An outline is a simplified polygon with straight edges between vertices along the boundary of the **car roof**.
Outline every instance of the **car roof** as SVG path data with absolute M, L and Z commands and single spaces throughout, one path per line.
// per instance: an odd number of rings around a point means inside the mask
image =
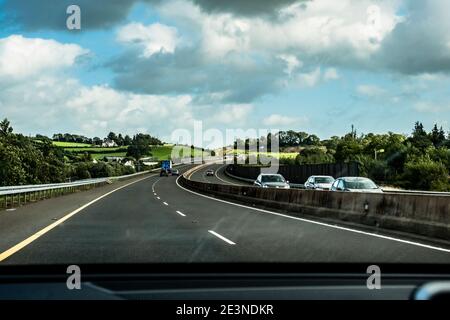
M 343 177 L 339 178 L 339 179 L 347 181 L 354 181 L 369 180 L 371 181 L 371 179 L 364 177 Z
M 314 178 L 318 177 L 321 178 L 319 177 L 333 178 L 334 180 L 334 177 L 325 175 L 314 175 L 310 176 L 310 178 L 314 177 Z

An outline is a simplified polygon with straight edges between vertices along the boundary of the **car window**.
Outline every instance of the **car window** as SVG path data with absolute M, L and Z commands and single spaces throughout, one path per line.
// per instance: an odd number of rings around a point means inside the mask
M 118 264 L 211 263 L 211 273 L 216 263 L 264 262 L 309 264 L 348 263 L 448 263 L 450 268 L 450 129 L 450 1 L 370 0 L 95 0 L 0 0 L 0 283 L 3 279 L 1 266 L 63 264 Z M 369 229 L 375 234 L 396 234 L 398 241 L 357 232 Z M 66 14 L 69 3 L 80 6 L 78 24 L 76 15 Z M 351 225 L 352 232 L 333 227 Z M 444 244 L 438 249 L 428 248 L 433 243 Z M 417 239 L 418 245 L 412 245 L 408 239 Z M 331 192 L 340 188 L 348 194 Z
M 265 175 L 263 176 L 262 177 L 262 182 L 267 183 L 285 182 L 284 178 L 278 175 Z
M 327 177 L 316 177 L 315 179 L 315 183 L 321 184 L 322 183 L 331 183 L 335 180 L 334 179 Z
M 346 181 L 346 184 L 347 188 L 352 189 L 376 189 L 377 187 L 375 183 L 369 180 L 357 180 L 355 181 Z

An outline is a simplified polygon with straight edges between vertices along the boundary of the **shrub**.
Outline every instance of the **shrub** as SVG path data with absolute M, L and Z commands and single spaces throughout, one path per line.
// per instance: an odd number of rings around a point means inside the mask
M 442 163 L 433 161 L 429 158 L 423 157 L 417 159 L 414 161 L 410 161 L 405 164 L 405 169 L 402 178 L 404 186 L 410 189 L 444 191 L 450 191 L 448 172 L 446 168 Z

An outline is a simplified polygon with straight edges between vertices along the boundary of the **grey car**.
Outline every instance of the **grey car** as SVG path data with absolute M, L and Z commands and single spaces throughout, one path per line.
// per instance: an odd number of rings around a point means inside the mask
M 285 180 L 285 179 L 282 175 L 278 174 L 260 174 L 254 183 L 255 186 L 266 188 L 276 188 L 289 189 L 290 187 L 289 182 Z
M 362 177 L 342 177 L 335 180 L 331 187 L 331 191 L 357 192 L 376 193 L 383 193 L 382 189 L 378 186 L 370 179 Z
M 330 190 L 332 185 L 335 180 L 333 177 L 329 176 L 323 176 L 315 175 L 308 178 L 308 180 L 304 183 L 305 189 L 320 190 Z

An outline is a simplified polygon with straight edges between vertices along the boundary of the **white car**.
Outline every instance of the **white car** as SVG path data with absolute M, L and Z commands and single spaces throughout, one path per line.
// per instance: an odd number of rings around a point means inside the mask
M 315 175 L 308 178 L 304 185 L 306 189 L 321 190 L 330 190 L 332 185 L 335 180 L 332 176 L 323 176 Z
M 254 183 L 255 186 L 257 186 L 265 188 L 274 188 L 289 189 L 290 187 L 289 182 L 285 180 L 285 179 L 282 175 L 278 174 L 260 174 Z
M 377 193 L 383 193 L 382 189 L 374 183 L 371 179 L 360 177 L 343 177 L 336 179 L 332 185 L 331 190 L 332 191 L 356 192 Z

